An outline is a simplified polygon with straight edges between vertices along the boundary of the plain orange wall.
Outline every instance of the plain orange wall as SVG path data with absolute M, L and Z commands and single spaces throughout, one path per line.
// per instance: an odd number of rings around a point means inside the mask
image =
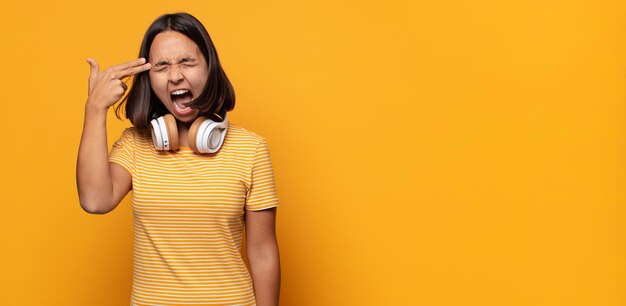
M 128 305 L 132 278 L 132 219 L 129 196 L 109 215 L 89 215 L 80 208 L 75 185 L 75 164 L 82 126 L 88 74 L 87 56 L 97 59 L 103 68 L 137 57 L 142 36 L 150 23 L 162 13 L 188 11 L 200 19 L 211 34 L 224 68 L 236 90 L 237 104 L 229 119 L 269 139 L 280 200 L 277 225 L 282 267 L 281 305 L 626 305 L 626 118 L 626 4 L 618 1 L 350 1 L 14 1 L 2 4 L 0 66 L 4 140 L 1 162 L 2 201 L 0 218 L 0 305 Z M 109 145 L 131 124 L 109 115 Z

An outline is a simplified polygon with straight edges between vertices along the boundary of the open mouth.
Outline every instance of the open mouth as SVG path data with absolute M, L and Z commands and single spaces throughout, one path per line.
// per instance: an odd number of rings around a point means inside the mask
M 171 100 L 178 111 L 183 112 L 190 111 L 191 109 L 187 106 L 184 104 L 191 102 L 193 97 L 193 96 L 190 90 L 186 89 L 180 89 L 172 92 L 170 96 Z

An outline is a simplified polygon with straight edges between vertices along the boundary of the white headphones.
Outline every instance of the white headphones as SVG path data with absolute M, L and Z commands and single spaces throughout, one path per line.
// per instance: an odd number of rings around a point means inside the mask
M 188 142 L 191 149 L 197 153 L 214 153 L 220 150 L 228 129 L 227 113 L 221 122 L 216 122 L 205 116 L 200 116 L 194 121 L 189 130 L 188 135 Z M 151 120 L 152 132 L 152 137 L 155 149 L 160 151 L 177 150 L 179 147 L 179 140 L 176 120 L 172 114 L 168 114 Z M 222 118 L 216 114 L 217 117 Z

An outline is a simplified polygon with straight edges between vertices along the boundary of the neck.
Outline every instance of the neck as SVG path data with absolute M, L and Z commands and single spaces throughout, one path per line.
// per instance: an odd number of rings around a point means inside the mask
M 179 140 L 179 144 L 180 146 L 189 147 L 188 140 L 188 133 L 192 123 L 187 123 L 181 122 L 178 120 L 176 120 L 178 129 Z

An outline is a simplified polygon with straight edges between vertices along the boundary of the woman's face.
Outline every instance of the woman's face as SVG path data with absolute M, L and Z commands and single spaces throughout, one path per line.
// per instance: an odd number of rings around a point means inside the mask
M 151 87 L 154 92 L 167 109 L 181 122 L 190 123 L 198 116 L 199 110 L 186 107 L 182 103 L 190 102 L 201 94 L 208 80 L 208 66 L 206 61 L 195 42 L 180 32 L 172 31 L 165 31 L 156 35 L 150 48 L 148 61 L 153 65 L 149 72 Z

